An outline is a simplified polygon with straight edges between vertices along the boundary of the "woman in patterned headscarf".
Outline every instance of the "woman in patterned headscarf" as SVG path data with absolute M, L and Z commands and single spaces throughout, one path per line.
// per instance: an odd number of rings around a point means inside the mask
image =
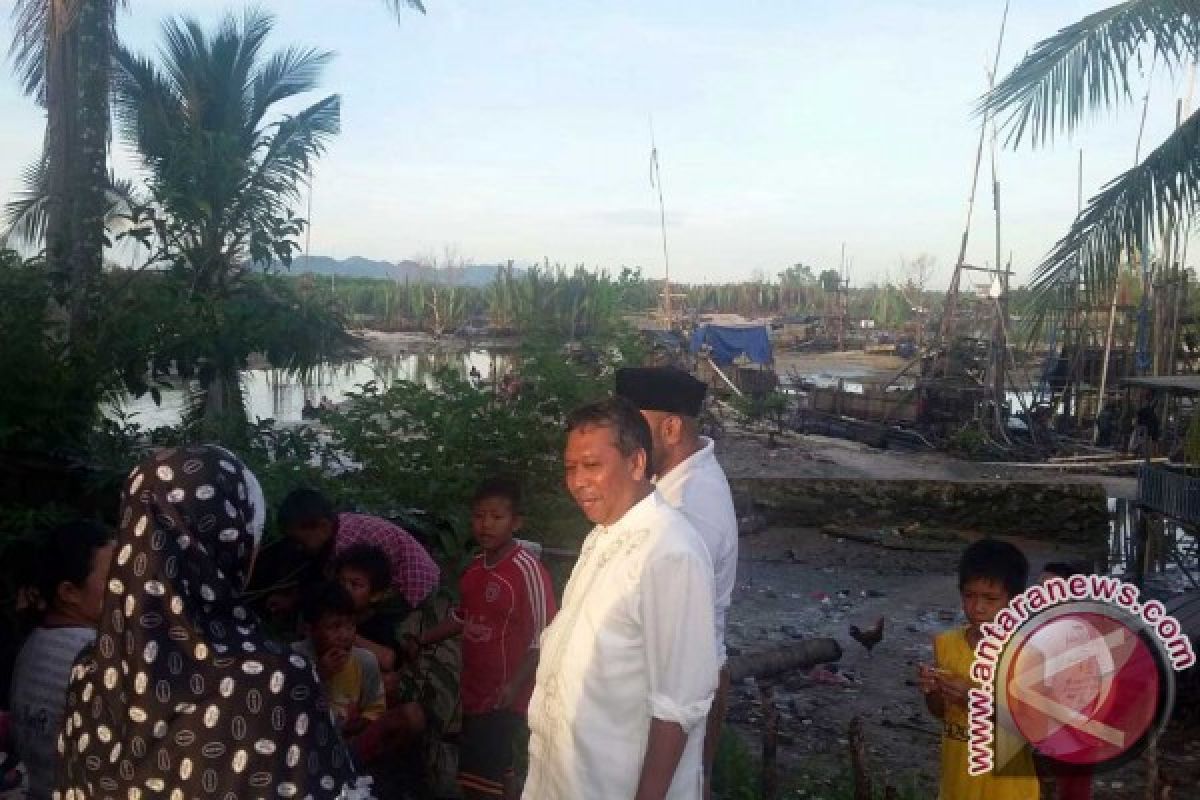
M 256 478 L 235 456 L 221 448 L 206 446 L 164 451 L 144 461 L 130 474 L 124 489 L 120 529 L 96 643 L 79 655 L 72 673 L 59 748 L 62 758 L 55 800 L 169 798 L 370 798 L 366 780 L 359 778 L 333 725 L 311 664 L 271 638 L 241 599 L 261 536 L 266 507 Z

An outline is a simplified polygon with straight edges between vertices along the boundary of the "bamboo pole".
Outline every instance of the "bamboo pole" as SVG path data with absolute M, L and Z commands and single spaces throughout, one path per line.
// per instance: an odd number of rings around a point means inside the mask
M 740 397 L 744 396 L 743 392 L 731 381 L 712 359 L 711 357 L 706 357 L 706 359 L 714 371 L 726 384 L 731 390 Z
M 984 147 L 991 115 L 985 114 L 980 126 L 980 132 L 968 201 L 966 223 L 961 237 L 959 251 L 943 310 L 943 315 L 938 338 L 942 346 L 947 346 L 948 340 L 952 338 L 954 321 L 962 271 L 965 261 Z M 998 39 L 991 69 L 988 74 L 988 93 L 994 88 L 994 80 L 998 70 L 1000 57 L 1005 34 L 1010 2 L 1006 0 L 999 31 Z M 946 358 L 943 362 L 943 373 L 947 364 Z
M 975 462 L 980 466 L 988 466 L 1007 467 L 1025 469 L 1102 469 L 1123 466 L 1131 466 L 1149 463 L 1165 463 L 1169 460 L 1165 457 L 1158 457 L 1148 459 L 1140 458 L 1122 459 L 1106 461 L 1074 462 L 1056 462 L 1052 463 L 1038 462 Z
M 1005 398 L 1005 375 L 1007 347 L 1007 298 L 1009 265 L 1002 265 L 1002 226 L 1000 185 L 997 163 L 997 130 L 993 116 L 992 129 L 991 160 L 995 232 L 995 261 L 998 296 L 994 298 L 996 319 L 993 328 L 992 354 L 993 412 L 995 435 L 1004 441 L 1008 442 L 1003 411 Z M 989 81 L 994 84 L 994 74 Z
M 820 664 L 839 660 L 842 654 L 841 645 L 833 638 L 812 638 L 780 646 L 769 650 L 729 657 L 728 666 L 731 681 L 737 683 L 750 677 L 762 681 L 798 669 L 804 669 Z
M 767 681 L 759 684 L 761 702 L 764 716 L 763 721 L 763 729 L 760 797 L 764 800 L 776 800 L 779 796 L 779 779 L 777 765 L 777 749 L 779 717 L 774 701 L 773 687 Z
M 1104 359 L 1096 415 L 1097 423 L 1105 403 L 1109 365 L 1111 354 L 1118 297 L 1120 289 L 1120 265 L 1118 263 L 1114 284 L 1105 344 Z M 1146 123 L 1150 94 L 1148 89 L 1144 97 L 1143 106 L 1138 135 L 1135 147 L 1134 167 L 1140 162 L 1140 151 Z M 1099 428 L 1097 424 L 1093 438 L 1093 445 L 1099 440 Z M 1149 74 L 1153 76 L 1153 63 Z M 1141 245 L 1144 249 L 1144 237 Z M 1179 123 L 1177 116 L 1177 128 Z
M 874 800 L 874 790 L 868 767 L 866 753 L 866 742 L 862 718 L 856 715 L 851 720 L 849 726 L 848 740 L 853 781 L 853 800 Z
M 663 196 L 660 166 L 653 129 L 653 125 L 651 120 L 653 183 L 657 190 L 660 209 L 660 222 L 664 259 L 664 307 L 666 327 L 668 331 L 672 330 L 671 289 L 669 269 L 669 261 L 666 230 L 665 225 L 665 207 Z

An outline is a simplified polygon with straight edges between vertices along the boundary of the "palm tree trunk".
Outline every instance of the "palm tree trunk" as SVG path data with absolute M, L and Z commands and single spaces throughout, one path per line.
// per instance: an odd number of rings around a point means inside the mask
M 46 34 L 48 41 L 45 68 L 45 98 L 47 113 L 45 141 L 48 192 L 47 205 L 46 256 L 48 270 L 62 288 L 69 292 L 70 282 L 69 260 L 73 250 L 72 235 L 72 195 L 70 183 L 78 143 L 76 107 L 75 101 L 79 94 L 79 28 L 75 10 L 70 4 L 51 3 Z
M 96 306 L 96 294 L 102 274 L 105 237 L 104 223 L 108 178 L 106 157 L 109 134 L 109 118 L 110 64 L 115 43 L 114 24 L 114 0 L 80 0 L 74 32 L 77 40 L 75 138 L 69 171 L 71 192 L 71 245 L 68 269 L 70 280 L 70 338 L 74 348 L 93 341 L 92 323 Z

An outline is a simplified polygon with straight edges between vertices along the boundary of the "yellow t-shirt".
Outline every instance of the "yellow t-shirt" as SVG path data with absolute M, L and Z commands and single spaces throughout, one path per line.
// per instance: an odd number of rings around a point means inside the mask
M 941 744 L 941 776 L 939 800 L 1038 800 L 1040 789 L 1030 751 L 1026 747 L 1018 757 L 1019 763 L 1013 765 L 1012 774 L 1003 776 L 990 773 L 972 777 L 968 772 L 968 730 L 967 708 L 957 705 L 948 705 L 945 711 Z M 936 665 L 951 672 L 954 676 L 969 680 L 974 654 L 967 641 L 965 628 L 956 628 L 938 635 L 934 641 L 934 653 Z
M 386 712 L 385 689 L 376 657 L 366 648 L 353 647 L 344 667 L 327 682 L 323 683 L 323 688 L 336 724 L 339 729 L 352 718 L 359 717 L 374 721 Z M 292 646 L 295 650 L 315 662 L 315 655 L 311 639 L 307 639 Z

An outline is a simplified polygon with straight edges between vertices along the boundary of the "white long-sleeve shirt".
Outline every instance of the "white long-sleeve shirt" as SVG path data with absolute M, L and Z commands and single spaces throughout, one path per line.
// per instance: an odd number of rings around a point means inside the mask
M 671 800 L 693 800 L 701 796 L 704 724 L 717 683 L 713 619 L 713 573 L 710 557 L 694 529 L 654 491 L 611 526 L 598 526 L 588 535 L 564 593 L 562 609 L 542 638 L 542 654 L 529 710 L 530 764 L 523 800 L 626 800 L 636 793 L 652 718 L 678 723 L 689 736 L 667 797 Z
M 699 534 L 709 552 L 714 568 L 714 591 L 715 599 L 714 618 L 718 664 L 723 666 L 726 660 L 725 637 L 726 619 L 736 581 L 738 554 L 738 534 L 737 519 L 727 478 L 715 456 L 713 441 L 707 437 L 700 437 L 702 448 L 659 478 L 655 487 L 666 501 L 685 516 Z

